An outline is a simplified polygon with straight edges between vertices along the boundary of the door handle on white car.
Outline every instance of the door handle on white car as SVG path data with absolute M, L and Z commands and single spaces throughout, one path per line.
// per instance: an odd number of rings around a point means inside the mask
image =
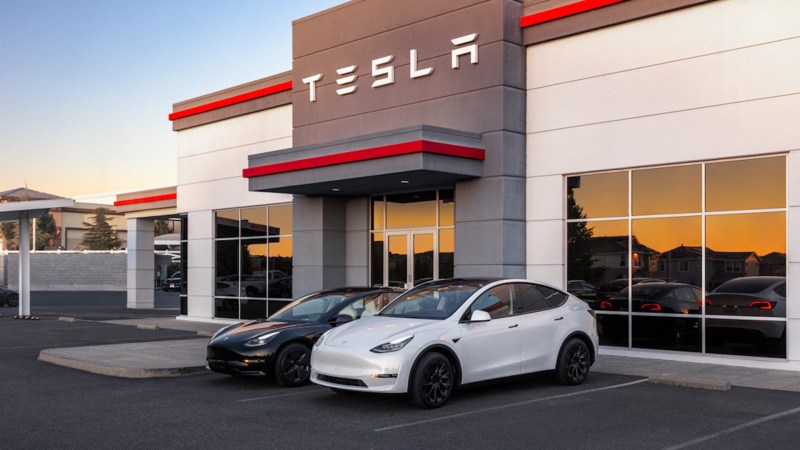
M 562 316 L 563 317 L 559 317 L 553 320 L 556 321 L 563 320 L 564 317 Z
M 518 327 L 518 324 L 515 324 L 508 327 L 509 328 L 514 328 Z

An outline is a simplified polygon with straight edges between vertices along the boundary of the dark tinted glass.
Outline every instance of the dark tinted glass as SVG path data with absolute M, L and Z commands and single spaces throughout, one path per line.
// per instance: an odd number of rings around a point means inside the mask
M 267 236 L 267 211 L 266 207 L 256 207 L 254 208 L 246 208 L 241 210 L 241 221 L 240 219 L 241 233 L 241 237 L 248 237 Z
M 614 280 L 628 277 L 628 220 L 614 220 L 612 221 L 595 221 L 572 223 L 568 223 L 567 261 L 568 279 L 585 281 L 600 286 L 603 292 L 603 286 Z M 625 286 L 621 286 L 613 291 L 615 292 Z
M 439 192 L 439 226 L 445 227 L 446 226 L 454 226 L 454 190 L 443 190 Z
M 188 216 L 186 215 L 181 215 L 180 218 L 180 239 L 183 241 L 188 240 Z
M 600 344 L 607 346 L 615 346 L 628 347 L 628 322 L 630 317 L 627 315 L 609 315 L 598 313 L 597 318 L 598 332 L 600 339 Z M 627 305 L 625 309 L 627 310 Z
M 585 219 L 609 217 L 620 217 L 628 215 L 628 172 L 616 172 L 610 173 L 569 177 L 567 181 L 568 211 L 568 219 Z
M 470 313 L 479 310 L 488 312 L 491 317 L 495 319 L 509 316 L 513 312 L 511 308 L 514 295 L 514 285 L 510 284 L 495 287 L 485 292 L 474 301 L 470 308 Z
M 454 229 L 444 229 L 439 231 L 439 279 L 452 278 L 454 274 Z
M 786 323 L 782 321 L 763 321 L 706 319 L 706 352 L 714 353 L 763 357 L 786 358 Z
M 670 350 L 689 352 L 701 352 L 701 320 L 684 318 L 668 317 L 653 317 L 633 316 L 633 347 Z
M 383 262 L 384 246 L 384 233 L 372 233 L 371 239 L 372 239 L 370 252 L 371 256 L 371 286 L 382 286 L 384 283 L 384 271 L 383 273 L 384 266 Z
M 267 317 L 267 302 L 262 300 L 240 300 L 241 306 L 241 319 L 258 319 Z
M 231 241 L 218 241 L 215 243 L 216 253 L 215 263 L 217 280 L 221 280 L 238 283 L 239 265 L 238 252 L 239 244 L 237 240 Z
M 700 286 L 702 282 L 702 218 L 700 216 L 686 217 L 643 219 L 632 220 L 633 260 L 633 271 L 635 277 L 648 277 Z
M 515 313 L 528 313 L 551 308 L 551 304 L 547 301 L 538 287 L 532 284 L 517 284 L 518 299 L 515 305 L 517 305 Z
M 239 209 L 234 210 L 218 211 L 215 213 L 216 231 L 216 238 L 233 238 L 239 236 Z
M 215 301 L 215 317 L 220 318 L 239 319 L 239 301 L 234 298 L 216 298 Z

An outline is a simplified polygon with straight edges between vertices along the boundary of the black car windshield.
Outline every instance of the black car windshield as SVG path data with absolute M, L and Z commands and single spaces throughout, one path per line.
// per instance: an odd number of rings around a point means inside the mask
M 470 296 L 487 283 L 484 281 L 460 280 L 456 282 L 450 282 L 446 284 L 434 284 L 421 286 L 407 292 L 393 301 L 377 315 L 383 316 L 442 320 L 452 315 Z
M 363 295 L 363 292 L 339 292 L 335 293 L 323 293 L 301 298 L 289 304 L 268 318 L 269 321 L 306 322 L 313 322 L 321 320 L 338 307 L 353 298 Z

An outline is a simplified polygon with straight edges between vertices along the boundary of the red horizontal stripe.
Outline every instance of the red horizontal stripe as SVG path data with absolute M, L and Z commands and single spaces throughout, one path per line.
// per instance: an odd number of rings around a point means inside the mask
M 627 0 L 584 0 L 569 4 L 556 8 L 525 16 L 520 19 L 520 26 L 523 28 L 562 18 L 622 2 Z
M 173 121 L 178 119 L 224 107 L 285 91 L 292 89 L 292 82 L 289 81 L 271 86 L 231 97 L 195 107 L 173 113 L 169 115 L 169 120 Z
M 176 199 L 178 194 L 174 193 L 169 193 L 171 194 L 166 194 L 146 197 L 115 201 L 113 206 L 125 206 L 135 204 L 145 203 Z
M 485 151 L 482 149 L 422 140 L 408 142 L 367 149 L 353 151 L 272 164 L 243 169 L 243 177 L 247 178 L 329 166 L 416 153 L 431 153 L 464 158 L 481 160 L 485 159 Z

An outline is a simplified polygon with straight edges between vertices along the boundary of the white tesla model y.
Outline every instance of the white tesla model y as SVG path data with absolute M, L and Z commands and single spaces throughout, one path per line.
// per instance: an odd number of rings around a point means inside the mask
M 317 341 L 311 356 L 311 382 L 339 391 L 356 391 L 386 393 L 407 393 L 412 403 L 420 407 L 433 408 L 443 405 L 458 386 L 468 383 L 554 369 L 557 381 L 569 385 L 580 384 L 586 379 L 599 347 L 594 312 L 578 298 L 547 285 L 526 280 L 506 279 L 465 278 L 434 281 L 413 288 L 396 299 L 377 314 L 330 330 Z

